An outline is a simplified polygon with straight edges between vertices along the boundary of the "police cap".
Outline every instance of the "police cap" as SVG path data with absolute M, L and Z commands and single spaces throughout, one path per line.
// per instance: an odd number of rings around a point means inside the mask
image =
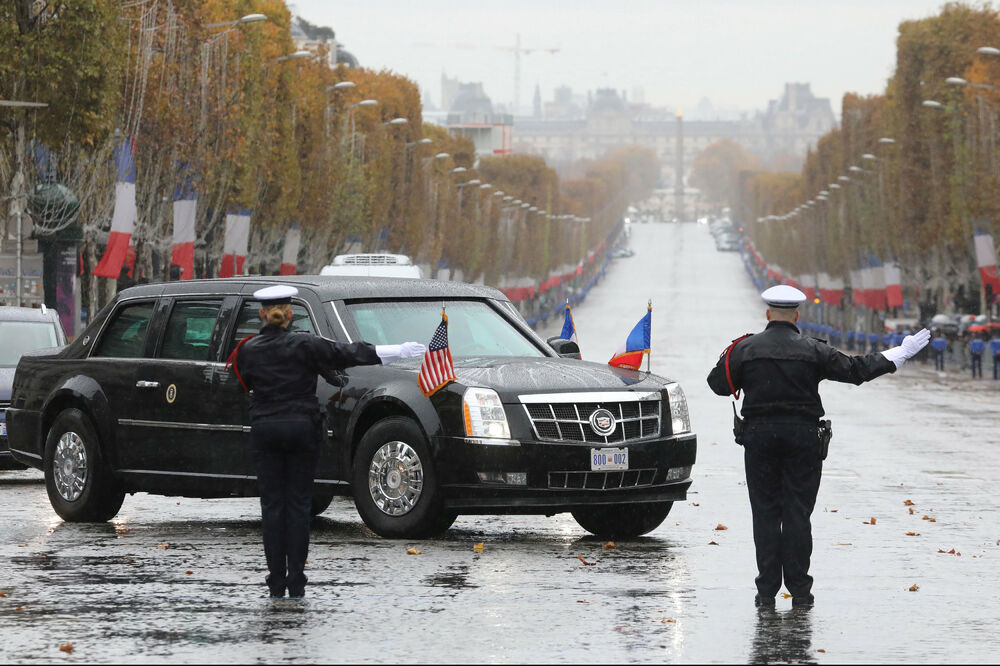
M 290 304 L 292 297 L 298 294 L 297 288 L 291 286 L 281 285 L 276 285 L 257 290 L 253 294 L 254 299 L 259 300 L 261 304 L 266 306 L 273 305 Z
M 787 285 L 778 285 L 770 288 L 761 293 L 761 297 L 769 307 L 783 309 L 793 309 L 797 307 L 806 300 L 805 294 L 797 288 Z

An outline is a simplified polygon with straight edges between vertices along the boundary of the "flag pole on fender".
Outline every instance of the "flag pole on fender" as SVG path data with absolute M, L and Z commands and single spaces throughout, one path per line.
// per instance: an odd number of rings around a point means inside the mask
M 647 368 L 647 374 L 651 373 L 651 339 L 650 342 L 649 350 L 646 354 Z M 651 318 L 652 300 L 648 298 L 647 310 L 650 315 L 650 324 L 651 322 Z M 651 325 L 650 328 L 651 331 Z

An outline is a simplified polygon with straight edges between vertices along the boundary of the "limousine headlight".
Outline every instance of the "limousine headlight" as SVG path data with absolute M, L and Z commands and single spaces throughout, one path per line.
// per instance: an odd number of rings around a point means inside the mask
M 691 431 L 690 417 L 686 397 L 680 385 L 676 383 L 667 384 L 668 400 L 669 398 L 672 426 L 672 434 L 676 435 Z
M 503 405 L 499 396 L 494 390 L 480 387 L 470 387 L 465 392 L 463 399 L 463 407 L 466 435 L 470 437 L 505 439 L 510 439 L 510 431 Z

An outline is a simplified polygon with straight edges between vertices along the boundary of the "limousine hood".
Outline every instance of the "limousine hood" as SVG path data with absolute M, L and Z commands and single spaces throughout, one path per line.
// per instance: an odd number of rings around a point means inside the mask
M 605 364 L 560 358 L 533 358 L 465 357 L 454 361 L 456 375 L 460 384 L 493 388 L 507 401 L 518 395 L 534 393 L 600 391 L 654 391 L 662 389 L 670 380 L 649 373 L 616 368 Z

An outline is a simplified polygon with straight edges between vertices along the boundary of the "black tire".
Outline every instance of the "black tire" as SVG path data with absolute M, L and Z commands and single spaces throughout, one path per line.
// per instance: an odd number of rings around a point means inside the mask
M 312 497 L 311 511 L 311 515 L 315 517 L 321 514 L 327 510 L 333 501 L 334 495 L 330 494 L 325 494 L 321 495 L 317 494 Z
M 113 475 L 102 453 L 97 432 L 87 415 L 77 408 L 61 411 L 54 421 L 47 435 L 43 461 L 43 467 L 47 492 L 53 508 L 57 514 L 67 522 L 105 522 L 116 516 L 122 505 L 125 494 L 122 484 Z
M 385 538 L 422 538 L 436 535 L 446 530 L 455 520 L 456 515 L 443 510 L 443 500 L 430 452 L 423 433 L 413 420 L 403 417 L 391 417 L 377 422 L 363 436 L 355 455 L 352 474 L 352 483 L 356 507 L 365 524 L 375 533 Z
M 661 502 L 659 503 L 646 503 L 611 505 L 601 505 L 573 510 L 572 515 L 579 525 L 596 536 L 612 539 L 626 539 L 641 536 L 654 530 L 664 521 L 672 508 L 673 502 Z

